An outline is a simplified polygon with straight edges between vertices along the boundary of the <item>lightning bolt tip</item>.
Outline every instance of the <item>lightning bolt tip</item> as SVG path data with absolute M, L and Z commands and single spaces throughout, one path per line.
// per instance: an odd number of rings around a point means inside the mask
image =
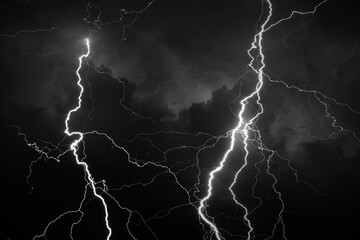
M 86 45 L 87 44 L 91 43 L 90 42 L 89 38 L 85 38 Z

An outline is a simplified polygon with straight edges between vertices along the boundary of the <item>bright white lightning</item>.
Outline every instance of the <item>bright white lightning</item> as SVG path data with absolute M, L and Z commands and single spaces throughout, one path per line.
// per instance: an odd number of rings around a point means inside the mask
M 220 232 L 215 223 L 207 218 L 204 214 L 206 211 L 206 202 L 211 198 L 213 188 L 212 183 L 216 173 L 222 170 L 224 165 L 226 162 L 229 154 L 233 151 L 236 138 L 236 133 L 240 133 L 243 140 L 245 154 L 244 163 L 240 169 L 237 172 L 232 183 L 229 188 L 230 191 L 236 204 L 240 206 L 245 210 L 244 221 L 249 228 L 248 235 L 248 240 L 252 239 L 252 233 L 254 229 L 252 228 L 250 220 L 248 219 L 249 211 L 244 205 L 237 201 L 236 196 L 232 190 L 232 189 L 236 183 L 237 177 L 247 165 L 247 159 L 249 154 L 248 147 L 248 140 L 255 140 L 258 144 L 257 149 L 261 151 L 266 151 L 271 153 L 267 161 L 267 173 L 275 180 L 272 186 L 274 191 L 278 196 L 282 204 L 281 211 L 279 212 L 278 221 L 275 225 L 272 231 L 272 236 L 266 239 L 269 239 L 274 236 L 274 232 L 276 227 L 281 223 L 283 232 L 282 237 L 286 240 L 285 231 L 285 226 L 283 222 L 282 214 L 284 210 L 284 203 L 282 199 L 281 194 L 275 187 L 277 183 L 277 179 L 269 170 L 269 161 L 274 154 L 278 155 L 278 153 L 273 150 L 266 148 L 264 144 L 262 143 L 260 131 L 256 128 L 255 122 L 263 112 L 263 106 L 260 101 L 260 92 L 262 88 L 264 76 L 268 78 L 271 83 L 282 83 L 288 88 L 295 88 L 300 92 L 304 92 L 313 93 L 316 98 L 325 108 L 326 117 L 332 120 L 332 126 L 339 129 L 339 131 L 348 131 L 353 134 L 355 138 L 359 140 L 357 136 L 353 132 L 336 125 L 336 120 L 334 116 L 330 115 L 327 104 L 318 97 L 318 94 L 325 99 L 333 101 L 338 105 L 345 106 L 354 113 L 359 114 L 346 104 L 340 103 L 335 99 L 330 98 L 319 92 L 311 90 L 306 90 L 291 86 L 282 81 L 273 80 L 263 72 L 265 65 L 264 60 L 265 58 L 262 45 L 263 35 L 267 31 L 280 23 L 290 19 L 296 14 L 304 15 L 309 14 L 314 14 L 318 8 L 328 0 L 324 0 L 317 5 L 315 7 L 312 11 L 303 12 L 297 11 L 292 11 L 291 15 L 272 24 L 268 25 L 270 19 L 272 15 L 272 5 L 270 0 L 265 0 L 262 2 L 267 2 L 269 10 L 268 14 L 258 33 L 254 37 L 251 47 L 247 52 L 251 59 L 249 66 L 257 75 L 257 83 L 255 89 L 252 93 L 241 100 L 241 109 L 238 115 L 239 121 L 237 126 L 231 130 L 231 141 L 230 146 L 224 155 L 217 168 L 210 172 L 210 176 L 208 182 L 208 189 L 207 194 L 200 202 L 198 209 L 198 213 L 202 220 L 209 225 L 218 240 L 222 239 Z M 255 97 L 258 108 L 256 115 L 248 121 L 244 121 L 244 114 L 246 110 L 246 106 L 253 97 Z M 253 139 L 249 139 L 249 130 L 258 135 Z M 256 49 L 258 52 L 254 58 L 251 54 L 251 51 Z M 318 193 L 320 193 L 310 185 L 306 184 Z M 260 16 L 260 20 L 264 13 L 263 10 Z M 336 133 L 336 131 L 329 136 L 329 138 Z M 255 61 L 257 66 L 253 66 Z
M 264 22 L 261 26 L 260 30 L 254 37 L 251 47 L 247 52 L 251 59 L 249 65 L 253 71 L 257 74 L 257 83 L 254 91 L 250 94 L 241 100 L 241 109 L 238 115 L 239 120 L 238 124 L 231 132 L 231 141 L 230 146 L 224 155 L 217 168 L 210 172 L 210 177 L 208 181 L 208 189 L 207 194 L 200 202 L 198 209 L 198 213 L 203 220 L 209 225 L 214 232 L 216 237 L 218 240 L 222 239 L 221 235 L 215 223 L 209 220 L 204 214 L 207 200 L 209 200 L 212 194 L 212 182 L 213 182 L 215 173 L 221 171 L 227 159 L 229 154 L 233 151 L 236 138 L 236 133 L 240 133 L 243 138 L 244 149 L 246 153 L 244 160 L 244 165 L 240 168 L 236 174 L 233 182 L 229 188 L 235 202 L 245 210 L 244 220 L 249 228 L 248 235 L 249 240 L 253 231 L 250 220 L 247 218 L 248 214 L 248 210 L 246 207 L 236 200 L 236 197 L 232 190 L 232 188 L 236 182 L 237 175 L 240 173 L 247 164 L 247 158 L 249 154 L 248 148 L 249 130 L 252 130 L 251 126 L 253 125 L 255 120 L 263 113 L 263 107 L 260 101 L 260 91 L 263 85 L 263 70 L 265 66 L 264 61 L 264 55 L 262 51 L 262 44 L 263 34 L 265 30 L 265 27 L 269 21 L 272 14 L 272 5 L 270 0 L 266 0 L 269 8 L 269 12 Z M 246 110 L 246 106 L 253 97 L 256 97 L 256 102 L 260 109 L 255 116 L 248 121 L 244 120 L 244 114 Z M 260 68 L 257 69 L 253 66 L 255 59 L 250 52 L 255 49 L 258 49 L 258 56 L 260 56 Z
M 79 71 L 81 70 L 83 59 L 88 57 L 90 53 L 90 42 L 88 38 L 85 39 L 87 49 L 86 53 L 82 55 L 78 58 L 79 60 L 79 64 L 77 69 L 76 74 L 78 78 L 77 84 L 80 88 L 80 93 L 78 97 L 78 103 L 76 107 L 68 112 L 65 122 L 66 129 L 64 131 L 66 135 L 71 136 L 75 135 L 80 136 L 70 144 L 70 148 L 75 158 L 77 164 L 83 166 L 86 173 L 87 179 L 93 191 L 94 196 L 96 196 L 102 203 L 104 207 L 105 213 L 105 220 L 106 226 L 108 230 L 108 234 L 106 239 L 109 240 L 112 233 L 112 230 L 109 225 L 108 218 L 108 212 L 107 205 L 104 198 L 96 192 L 95 182 L 90 172 L 87 164 L 79 159 L 77 152 L 78 148 L 79 148 L 78 144 L 83 141 L 84 133 L 76 131 L 74 132 L 70 132 L 68 123 L 70 119 L 73 112 L 75 112 L 81 108 L 82 99 L 82 95 L 84 90 L 83 86 L 81 84 L 81 77 Z
M 88 134 L 94 134 L 104 136 L 112 142 L 113 146 L 124 151 L 128 156 L 128 161 L 140 167 L 148 165 L 155 166 L 166 170 L 156 174 L 152 180 L 146 183 L 136 183 L 111 190 L 118 190 L 127 187 L 138 185 L 146 186 L 153 183 L 156 177 L 160 175 L 169 173 L 173 175 L 177 183 L 186 193 L 189 197 L 189 203 L 174 207 L 167 211 L 167 216 L 173 209 L 187 205 L 194 206 L 202 220 L 209 226 L 218 240 L 225 238 L 221 234 L 213 219 L 206 214 L 207 201 L 212 197 L 213 187 L 213 183 L 216 174 L 222 170 L 230 154 L 234 149 L 237 138 L 239 133 L 243 142 L 243 148 L 245 152 L 244 163 L 236 173 L 233 181 L 229 188 L 235 203 L 245 210 L 244 221 L 249 229 L 248 234 L 248 240 L 254 238 L 254 230 L 248 217 L 254 210 L 248 211 L 248 209 L 238 201 L 233 191 L 238 176 L 248 164 L 248 157 L 250 153 L 247 146 L 254 141 L 258 150 L 272 153 L 266 160 L 264 155 L 264 161 L 267 161 L 267 168 L 266 173 L 272 177 L 274 181 L 272 186 L 279 199 L 282 203 L 282 207 L 278 217 L 278 221 L 272 230 L 272 235 L 265 239 L 270 239 L 274 237 L 277 226 L 282 225 L 283 229 L 283 239 L 286 239 L 285 234 L 285 226 L 282 215 L 284 208 L 284 203 L 281 198 L 281 194 L 275 187 L 277 180 L 275 175 L 270 172 L 270 160 L 275 155 L 281 158 L 276 151 L 268 149 L 261 141 L 261 136 L 255 125 L 257 120 L 263 112 L 263 108 L 260 97 L 260 91 L 262 90 L 264 78 L 271 83 L 282 83 L 287 89 L 294 88 L 300 92 L 308 93 L 312 93 L 317 100 L 324 106 L 326 117 L 332 120 L 331 125 L 338 130 L 329 136 L 330 139 L 334 133 L 345 131 L 349 131 L 359 140 L 354 133 L 337 125 L 335 117 L 330 114 L 326 100 L 335 102 L 337 105 L 341 105 L 346 107 L 354 113 L 359 114 L 349 106 L 314 90 L 308 90 L 289 85 L 283 81 L 277 80 L 273 80 L 263 72 L 265 66 L 262 42 L 263 38 L 263 34 L 275 26 L 285 21 L 290 19 L 296 14 L 314 14 L 318 7 L 328 0 L 325 0 L 318 4 L 313 11 L 303 12 L 293 11 L 290 16 L 271 24 L 269 22 L 272 15 L 272 7 L 271 0 L 263 0 L 268 8 L 268 13 L 263 18 L 264 10 L 261 14 L 258 24 L 264 20 L 259 30 L 255 35 L 250 48 L 247 52 L 251 60 L 248 65 L 257 76 L 257 82 L 254 91 L 240 101 L 241 109 L 239 113 L 235 114 L 239 119 L 237 126 L 233 129 L 229 131 L 223 136 L 211 136 L 201 147 L 187 146 L 174 147 L 163 152 L 165 160 L 167 153 L 175 149 L 190 148 L 195 148 L 200 149 L 197 153 L 197 165 L 199 161 L 198 153 L 204 149 L 209 148 L 215 145 L 208 146 L 206 145 L 210 140 L 215 139 L 231 137 L 231 143 L 216 169 L 210 172 L 209 178 L 207 184 L 207 194 L 203 199 L 199 199 L 199 206 L 190 200 L 189 191 L 179 183 L 176 176 L 177 172 L 172 172 L 171 167 L 164 166 L 159 163 L 148 162 L 144 163 L 137 160 L 133 161 L 129 153 L 123 148 L 119 146 L 106 134 L 95 131 L 87 132 L 70 132 L 69 127 L 69 122 L 72 114 L 81 108 L 82 100 L 84 89 L 81 83 L 82 79 L 80 73 L 84 59 L 88 57 L 90 53 L 90 43 L 89 39 L 85 39 L 87 52 L 79 57 L 79 64 L 76 73 L 78 79 L 77 84 L 80 89 L 77 106 L 68 112 L 65 122 L 66 127 L 65 132 L 66 136 L 78 137 L 71 144 L 69 149 L 62 153 L 56 158 L 51 156 L 51 150 L 46 148 L 40 148 L 35 143 L 31 144 L 26 140 L 26 136 L 20 133 L 19 128 L 19 135 L 23 135 L 26 143 L 42 155 L 30 165 L 30 175 L 32 165 L 43 156 L 58 161 L 60 157 L 71 151 L 75 157 L 77 164 L 84 167 L 87 184 L 85 190 L 83 202 L 85 198 L 88 185 L 92 188 L 94 196 L 100 200 L 104 206 L 106 226 L 108 230 L 107 240 L 110 239 L 112 232 L 108 222 L 108 209 L 105 200 L 101 195 L 96 192 L 99 190 L 116 202 L 119 207 L 128 211 L 129 213 L 128 221 L 126 225 L 131 238 L 136 239 L 129 229 L 130 219 L 134 213 L 140 216 L 145 225 L 147 221 L 160 216 L 161 211 L 157 213 L 152 217 L 145 219 L 137 212 L 121 206 L 119 202 L 109 193 L 104 181 L 104 187 L 94 187 L 100 182 L 95 182 L 90 172 L 87 164 L 78 156 L 79 144 L 84 144 L 84 137 Z M 249 102 L 256 103 L 258 107 L 256 115 L 249 120 L 244 119 Z M 43 29 L 22 31 L 13 35 L 0 35 L 0 37 L 16 37 L 20 34 L 27 33 L 58 30 L 56 27 L 49 29 Z M 49 223 L 43 234 L 35 237 L 44 237 L 48 227 L 66 214 L 79 212 L 83 204 L 81 201 L 80 208 L 76 211 L 69 211 L 61 215 Z M 105 72 L 102 72 L 88 62 L 88 67 L 93 67 L 98 73 L 107 74 L 116 79 L 124 86 L 123 90 L 125 95 L 125 86 L 117 77 Z M 146 119 L 151 117 L 142 117 L 130 109 L 123 105 L 121 100 L 121 106 L 128 110 L 137 117 Z M 82 216 L 77 222 L 72 224 L 71 229 L 71 234 L 74 226 L 82 220 Z M 289 165 L 290 168 L 295 171 L 296 182 L 298 182 L 297 172 Z M 147 226 L 146 226 L 156 239 L 157 238 L 154 232 Z M 176 73 L 172 79 L 164 83 L 172 82 L 178 73 Z M 257 135 L 254 139 L 250 139 L 253 132 Z M 167 132 L 165 133 L 188 134 L 177 132 Z M 142 133 L 141 135 L 150 135 L 153 133 Z M 114 22 L 110 22 L 99 25 L 111 24 Z M 156 94 L 160 88 L 160 87 L 152 94 Z M 256 51 L 255 55 L 250 52 Z M 206 133 L 200 133 L 202 134 L 211 135 Z M 135 13 L 141 13 L 143 10 Z M 125 15 L 130 12 L 124 12 Z M 152 144 L 151 140 L 147 140 Z M 290 160 L 286 159 L 290 164 Z M 309 185 L 312 189 L 316 190 Z M 199 173 L 200 169 L 198 165 Z

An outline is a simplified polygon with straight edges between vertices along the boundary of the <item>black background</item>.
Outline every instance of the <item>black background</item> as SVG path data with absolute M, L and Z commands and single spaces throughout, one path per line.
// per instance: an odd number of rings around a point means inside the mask
M 46 158 L 27 145 L 23 135 L 18 135 L 18 126 L 30 144 L 35 142 L 42 148 L 63 141 L 58 151 L 52 151 L 52 157 L 66 150 L 73 139 L 64 138 L 64 121 L 69 110 L 75 107 L 79 91 L 75 72 L 78 66 L 78 57 L 85 52 L 85 37 L 90 39 L 91 53 L 80 72 L 84 89 L 82 108 L 70 120 L 70 130 L 86 132 L 94 130 L 108 134 L 121 149 L 116 149 L 106 137 L 93 134 L 85 135 L 85 150 L 82 145 L 79 152 L 87 155 L 85 160 L 96 182 L 104 179 L 113 199 L 102 192 L 108 205 L 110 226 L 113 230 L 112 239 L 132 239 L 128 229 L 137 239 L 215 239 L 196 213 L 199 200 L 206 196 L 208 175 L 218 164 L 231 142 L 225 134 L 237 125 L 240 100 L 254 89 L 256 77 L 247 67 L 251 59 L 248 54 L 262 8 L 261 0 L 191 1 L 143 1 L 0 1 L 1 121 L 1 239 L 30 239 L 43 233 L 47 224 L 69 210 L 73 211 L 49 226 L 46 239 L 70 239 L 70 225 L 82 219 L 73 229 L 73 239 L 106 239 L 103 207 L 86 184 L 82 167 L 77 165 L 71 153 L 67 153 L 57 161 Z M 269 172 L 277 178 L 276 190 L 280 192 L 284 203 L 283 217 L 286 239 L 350 239 L 360 226 L 359 217 L 360 140 L 356 137 L 360 135 L 359 66 L 360 59 L 359 44 L 359 2 L 329 0 L 319 6 L 315 14 L 296 15 L 264 33 L 263 46 L 266 67 L 264 71 L 271 79 L 286 82 L 291 88 L 265 77 L 261 95 L 264 111 L 257 123 L 264 145 L 278 152 L 269 163 Z M 284 239 L 280 225 L 272 232 L 282 204 L 273 189 L 274 179 L 266 173 L 267 163 L 255 145 L 249 144 L 248 164 L 239 175 L 233 190 L 238 200 L 252 211 L 262 199 L 262 204 L 248 216 L 254 227 L 254 239 Z M 239 133 L 235 148 L 223 170 L 215 176 L 213 197 L 208 201 L 208 214 L 214 218 L 224 239 L 246 239 L 248 229 L 243 220 L 244 210 L 235 204 L 228 189 L 236 172 L 244 163 L 244 152 Z M 273 0 L 272 23 L 289 16 L 292 11 L 312 11 L 321 1 Z M 86 192 L 81 213 L 78 209 L 84 196 L 85 187 Z M 295 88 L 318 91 L 318 93 L 300 91 Z M 249 105 L 248 115 L 257 109 Z M 132 212 L 119 208 L 114 200 Z M 100 22 L 95 22 L 100 13 Z

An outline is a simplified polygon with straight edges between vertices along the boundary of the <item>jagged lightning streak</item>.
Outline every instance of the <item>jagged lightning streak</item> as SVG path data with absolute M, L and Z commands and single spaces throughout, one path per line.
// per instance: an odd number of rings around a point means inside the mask
M 284 203 L 281 197 L 281 193 L 275 188 L 277 181 L 276 177 L 269 171 L 270 166 L 269 163 L 271 158 L 274 154 L 279 155 L 276 151 L 269 149 L 262 143 L 260 131 L 256 127 L 255 122 L 263 112 L 263 107 L 260 101 L 260 92 L 262 88 L 264 76 L 268 78 L 270 82 L 275 83 L 279 82 L 283 84 L 288 88 L 295 88 L 300 92 L 313 93 L 316 98 L 325 108 L 326 117 L 332 120 L 331 126 L 340 130 L 341 131 L 348 131 L 352 133 L 357 140 L 358 138 L 354 133 L 336 124 L 336 120 L 334 116 L 330 115 L 328 108 L 328 104 L 321 100 L 318 96 L 328 100 L 333 101 L 338 105 L 345 106 L 354 113 L 358 113 L 349 106 L 347 104 L 339 103 L 336 99 L 330 98 L 319 92 L 311 90 L 306 90 L 289 85 L 282 81 L 273 80 L 263 72 L 265 66 L 262 42 L 264 33 L 280 23 L 290 19 L 296 14 L 304 15 L 315 13 L 318 7 L 327 2 L 327 0 L 324 0 L 317 5 L 315 7 L 312 11 L 303 12 L 297 11 L 292 11 L 291 15 L 267 26 L 272 15 L 272 5 L 270 0 L 264 0 L 263 3 L 266 2 L 269 8 L 267 16 L 260 28 L 260 30 L 254 37 L 251 47 L 247 52 L 251 59 L 249 66 L 257 75 L 257 83 L 255 89 L 252 93 L 241 100 L 241 109 L 238 115 L 239 120 L 238 124 L 231 132 L 231 141 L 230 146 L 224 155 L 217 168 L 210 172 L 210 176 L 208 182 L 208 189 L 207 194 L 200 202 L 198 209 L 198 213 L 202 220 L 209 225 L 218 240 L 222 239 L 220 232 L 215 223 L 205 216 L 204 213 L 206 209 L 206 203 L 212 195 L 213 188 L 212 183 L 217 172 L 221 171 L 227 159 L 229 154 L 233 151 L 236 138 L 235 134 L 239 133 L 242 135 L 245 153 L 244 162 L 241 168 L 237 171 L 233 181 L 229 188 L 230 191 L 236 204 L 240 206 L 245 210 L 245 214 L 243 218 L 246 224 L 249 228 L 248 235 L 248 240 L 252 238 L 253 229 L 250 220 L 248 219 L 249 211 L 244 205 L 237 201 L 236 196 L 232 190 L 232 189 L 236 183 L 237 177 L 246 166 L 249 153 L 248 148 L 248 140 L 255 140 L 257 143 L 256 149 L 263 151 L 267 151 L 271 153 L 267 161 L 267 173 L 274 179 L 274 183 L 272 185 L 273 189 L 278 196 L 282 204 L 281 210 L 279 214 L 278 221 L 275 225 L 272 231 L 272 235 L 268 239 L 274 236 L 274 232 L 276 227 L 281 223 L 283 232 L 282 237 L 286 240 L 285 231 L 285 226 L 283 222 L 282 214 L 284 210 Z M 256 96 L 257 114 L 248 121 L 244 121 L 244 114 L 249 100 Z M 253 139 L 249 139 L 249 131 L 253 131 L 257 136 Z M 252 56 L 251 51 L 256 50 L 258 51 L 257 55 Z M 262 11 L 258 23 L 261 19 L 265 11 Z M 328 137 L 330 138 L 337 132 L 334 132 Z M 315 189 L 310 186 L 314 191 Z
M 284 82 L 279 80 L 273 80 L 263 72 L 265 67 L 263 50 L 262 46 L 263 34 L 276 25 L 291 18 L 295 14 L 303 14 L 314 13 L 318 7 L 326 1 L 322 2 L 315 7 L 314 11 L 304 12 L 293 11 L 290 16 L 272 24 L 268 24 L 272 14 L 272 5 L 270 0 L 262 0 L 267 3 L 269 9 L 265 19 L 263 11 L 259 19 L 257 28 L 262 20 L 266 19 L 255 36 L 248 53 L 251 60 L 248 65 L 253 72 L 257 74 L 257 83 L 254 91 L 240 101 L 241 105 L 241 109 L 239 113 L 235 114 L 239 119 L 238 125 L 227 133 L 225 137 L 231 137 L 231 142 L 230 146 L 225 153 L 218 167 L 211 172 L 208 182 L 208 187 L 207 196 L 199 201 L 200 205 L 196 208 L 202 220 L 210 226 L 217 239 L 223 239 L 219 231 L 227 231 L 217 227 L 212 219 L 206 213 L 207 200 L 211 199 L 213 188 L 212 182 L 215 180 L 215 173 L 221 171 L 227 160 L 229 155 L 235 147 L 237 135 L 239 133 L 243 142 L 245 151 L 244 164 L 236 173 L 234 180 L 229 188 L 234 201 L 245 210 L 244 221 L 247 225 L 249 229 L 248 234 L 248 239 L 254 238 L 254 230 L 248 217 L 254 210 L 248 211 L 246 207 L 236 200 L 236 196 L 232 190 L 236 183 L 237 177 L 243 170 L 247 166 L 249 153 L 248 144 L 254 141 L 258 150 L 271 152 L 270 156 L 263 160 L 267 162 L 267 168 L 266 173 L 272 177 L 274 181 L 272 186 L 281 201 L 281 193 L 274 188 L 277 183 L 276 176 L 270 172 L 270 161 L 273 156 L 279 156 L 277 152 L 267 149 L 261 141 L 260 131 L 256 127 L 256 121 L 263 112 L 263 107 L 260 101 L 260 92 L 262 88 L 264 76 L 270 83 L 282 83 L 288 88 L 295 88 L 300 92 L 313 93 L 315 98 L 323 105 L 325 109 L 326 117 L 332 120 L 332 126 L 339 130 L 330 135 L 329 138 L 335 133 L 346 130 L 336 124 L 336 119 L 329 112 L 326 100 L 335 102 L 336 104 L 348 107 L 351 111 L 355 112 L 350 106 L 340 103 L 335 99 L 329 98 L 318 91 L 302 89 L 288 85 Z M 111 237 L 111 229 L 108 223 L 108 212 L 105 200 L 97 191 L 101 191 L 116 202 L 120 208 L 125 209 L 130 213 L 127 224 L 128 230 L 131 236 L 136 239 L 130 232 L 129 226 L 130 218 L 134 212 L 132 210 L 122 207 L 118 201 L 109 193 L 104 181 L 104 187 L 94 187 L 100 182 L 95 182 L 90 173 L 87 164 L 78 156 L 79 144 L 85 144 L 83 139 L 86 134 L 91 134 L 104 135 L 96 131 L 88 132 L 70 132 L 68 123 L 72 113 L 77 111 L 81 108 L 82 96 L 84 89 L 81 83 L 80 69 L 82 68 L 83 60 L 89 56 L 90 52 L 90 44 L 89 39 L 86 39 L 87 53 L 79 56 L 79 66 L 76 72 L 78 79 L 77 84 L 80 88 L 77 107 L 68 112 L 65 123 L 66 127 L 65 132 L 67 137 L 74 136 L 78 137 L 75 141 L 71 143 L 70 148 L 57 157 L 56 160 L 67 152 L 72 152 L 75 157 L 77 164 L 83 166 L 85 170 L 85 177 L 87 182 L 84 195 L 84 201 L 88 185 L 92 188 L 95 197 L 99 198 L 102 202 L 105 210 L 105 217 L 106 225 L 109 231 L 107 239 Z M 137 183 L 127 186 L 123 185 L 120 189 L 137 185 L 146 186 L 154 182 L 155 178 L 161 174 L 171 173 L 182 188 L 189 196 L 189 192 L 177 181 L 176 176 L 177 172 L 172 173 L 171 167 L 167 167 L 163 166 L 159 163 L 154 163 L 150 162 L 138 164 L 138 162 L 133 162 L 141 168 L 147 164 L 155 165 L 167 170 L 158 174 L 148 183 Z M 258 113 L 249 120 L 245 120 L 246 109 L 250 101 L 256 103 Z M 282 201 L 282 208 L 279 214 L 278 222 L 274 226 L 271 236 L 265 239 L 270 239 L 274 237 L 276 227 L 281 224 L 283 227 L 283 238 L 286 240 L 283 219 L 281 215 L 284 209 L 284 204 Z M 188 204 L 188 203 L 172 208 L 163 214 L 159 212 L 152 217 L 145 219 L 138 213 L 144 223 L 154 218 L 159 218 L 169 214 L 171 210 Z M 39 149 L 36 144 L 28 144 L 44 156 L 49 158 L 48 153 L 52 150 L 43 149 Z M 165 160 L 165 154 L 175 149 L 190 148 L 196 148 L 191 146 L 184 146 L 176 147 L 163 151 Z M 48 226 L 53 223 L 66 214 L 80 211 L 81 204 L 79 210 L 65 213 L 49 223 Z M 197 148 L 205 149 L 210 147 L 205 144 Z M 250 137 L 253 132 L 257 135 L 253 138 Z M 106 73 L 98 70 L 93 66 L 96 71 L 100 73 Z M 109 136 L 104 134 L 109 140 L 113 141 Z M 73 226 L 81 221 L 81 219 L 72 225 Z M 251 52 L 256 50 L 256 55 Z M 13 38 L 17 35 L 8 36 Z M 122 148 L 116 145 L 117 148 L 122 149 Z M 42 236 L 46 233 L 46 228 Z M 90 62 L 87 66 L 91 67 Z M 138 135 L 147 135 L 144 133 Z M 136 116 L 140 117 L 133 112 Z M 212 138 L 218 138 L 214 136 Z
M 212 195 L 212 190 L 213 188 L 212 183 L 217 172 L 221 171 L 227 159 L 229 154 L 233 151 L 236 138 L 236 133 L 240 133 L 243 139 L 244 149 L 246 153 L 244 159 L 244 164 L 237 172 L 235 176 L 234 181 L 229 188 L 235 202 L 245 210 L 244 220 L 249 228 L 248 235 L 249 240 L 253 231 L 250 220 L 247 218 L 249 211 L 245 206 L 236 200 L 236 197 L 232 190 L 232 188 L 236 182 L 237 175 L 242 171 L 247 164 L 247 159 L 249 154 L 248 147 L 249 131 L 254 122 L 263 112 L 263 107 L 260 101 L 260 94 L 263 84 L 263 70 L 265 66 L 264 61 L 264 55 L 262 51 L 262 41 L 265 28 L 271 17 L 272 13 L 272 5 L 270 0 L 266 0 L 269 10 L 265 20 L 261 26 L 259 32 L 254 37 L 251 47 L 247 52 L 251 59 L 249 66 L 257 75 L 257 83 L 254 91 L 241 100 L 241 109 L 238 115 L 239 120 L 238 124 L 231 132 L 231 141 L 230 146 L 224 155 L 218 166 L 214 170 L 210 172 L 210 176 L 208 182 L 208 189 L 207 194 L 200 202 L 198 209 L 198 214 L 211 228 L 218 240 L 222 239 L 220 232 L 214 222 L 209 220 L 204 214 L 207 200 L 209 200 Z M 247 121 L 244 118 L 244 114 L 246 110 L 246 106 L 253 97 L 256 97 L 256 102 L 260 110 L 257 111 L 256 115 Z M 254 65 L 255 58 L 251 54 L 251 50 L 258 49 L 258 55 L 255 57 L 260 57 L 260 64 L 258 70 Z M 260 18 L 264 13 L 262 11 Z
M 104 207 L 105 213 L 105 220 L 106 226 L 108 230 L 108 234 L 106 239 L 109 240 L 112 233 L 112 230 L 109 225 L 108 218 L 108 212 L 107 205 L 104 198 L 96 192 L 95 182 L 90 172 L 87 164 L 79 159 L 79 155 L 76 153 L 79 148 L 79 143 L 83 141 L 84 133 L 77 131 L 71 132 L 69 129 L 69 121 L 71 117 L 71 114 L 77 111 L 81 108 L 82 98 L 83 93 L 84 89 L 81 84 L 81 80 L 80 71 L 83 63 L 83 59 L 88 57 L 90 53 L 90 42 L 88 38 L 85 39 L 86 45 L 86 49 L 87 49 L 86 53 L 82 55 L 78 58 L 79 60 L 79 64 L 77 69 L 76 74 L 78 78 L 77 84 L 80 89 L 80 93 L 78 97 L 78 102 L 77 106 L 69 111 L 66 118 L 65 123 L 66 128 L 64 132 L 68 137 L 75 135 L 79 137 L 71 143 L 70 148 L 75 158 L 77 164 L 83 166 L 86 173 L 87 179 L 93 191 L 94 196 L 96 196 L 102 203 Z

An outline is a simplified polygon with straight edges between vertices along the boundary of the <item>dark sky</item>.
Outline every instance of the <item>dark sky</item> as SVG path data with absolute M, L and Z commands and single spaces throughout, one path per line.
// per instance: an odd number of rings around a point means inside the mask
M 208 192 L 209 174 L 216 169 L 231 144 L 231 132 L 239 122 L 238 113 L 244 109 L 244 119 L 250 120 L 261 109 L 254 99 L 242 110 L 241 101 L 255 90 L 259 75 L 248 66 L 253 55 L 257 71 L 261 66 L 261 57 L 256 49 L 247 54 L 255 37 L 270 11 L 266 0 L 234 0 L 212 1 L 195 0 L 153 1 L 132 0 L 118 1 L 15 1 L 0 1 L 0 81 L 1 163 L 1 224 L 0 239 L 50 239 L 107 239 L 104 205 L 94 194 L 83 167 L 77 164 L 69 146 L 77 137 L 67 137 L 64 132 L 66 115 L 76 107 L 80 92 L 76 73 L 80 56 L 86 52 L 86 37 L 90 42 L 90 55 L 84 61 L 79 72 L 84 89 L 81 108 L 70 117 L 70 131 L 86 133 L 76 153 L 88 166 L 96 185 L 96 191 L 106 202 L 112 234 L 110 239 L 201 239 L 216 240 L 215 234 L 198 214 L 197 209 Z M 237 132 L 234 146 L 221 171 L 214 175 L 212 195 L 206 202 L 206 215 L 217 227 L 223 239 L 289 239 L 349 239 L 357 233 L 360 226 L 359 214 L 360 152 L 360 64 L 360 2 L 355 0 L 334 1 L 300 0 L 271 0 L 273 12 L 267 26 L 287 18 L 262 34 L 262 52 L 264 57 L 263 84 L 259 94 L 263 111 L 249 131 L 246 159 L 242 133 Z M 292 11 L 311 12 L 317 5 L 315 14 L 295 14 L 290 18 Z M 240 205 L 235 202 L 229 188 L 237 175 L 236 182 L 231 189 Z M 250 221 L 253 231 L 249 232 L 244 216 Z

